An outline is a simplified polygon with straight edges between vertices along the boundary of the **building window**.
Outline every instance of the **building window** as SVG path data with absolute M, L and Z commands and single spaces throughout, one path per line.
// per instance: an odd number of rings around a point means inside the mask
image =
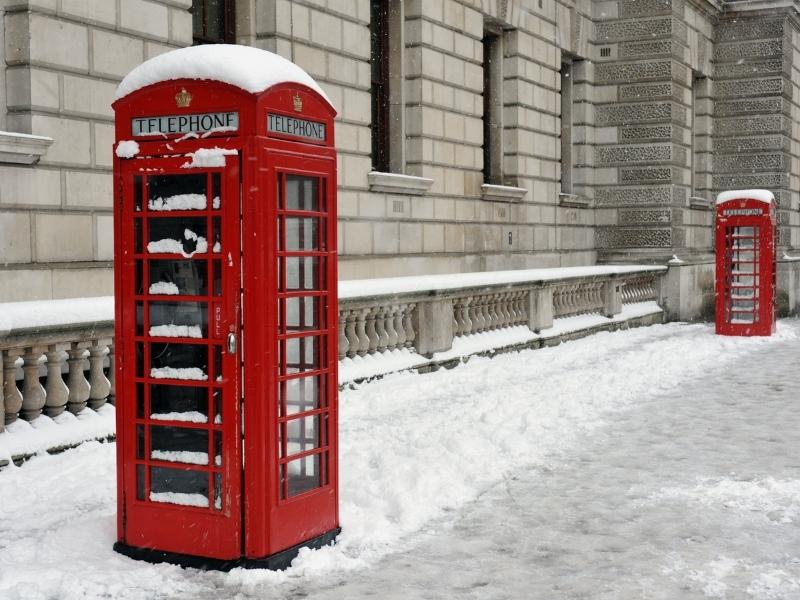
M 192 0 L 192 6 L 190 10 L 193 16 L 193 36 L 195 45 L 214 43 L 236 43 L 235 22 L 235 0 Z
M 568 56 L 562 56 L 562 65 L 560 73 L 561 85 L 561 112 L 561 174 L 560 191 L 564 194 L 573 194 L 573 104 L 574 98 L 573 94 L 574 64 L 573 59 Z
M 691 197 L 702 197 L 705 186 L 703 176 L 703 163 L 700 156 L 704 147 L 703 141 L 708 140 L 709 131 L 704 131 L 699 127 L 698 118 L 705 114 L 700 104 L 701 100 L 706 94 L 704 93 L 708 80 L 701 74 L 693 72 L 692 88 L 691 131 L 690 163 L 691 175 Z
M 371 19 L 370 24 L 371 46 L 372 144 L 372 167 L 374 171 L 382 172 L 403 173 L 405 169 L 404 158 L 405 133 L 404 128 L 404 114 L 403 65 L 404 45 L 403 32 L 404 24 L 402 0 L 371 0 Z
M 503 80 L 503 43 L 502 30 L 488 24 L 484 27 L 483 50 L 483 103 L 483 164 L 484 182 L 489 184 L 502 185 L 503 181 L 503 149 L 502 142 L 503 124 L 502 120 L 503 110 L 503 98 L 502 94 Z

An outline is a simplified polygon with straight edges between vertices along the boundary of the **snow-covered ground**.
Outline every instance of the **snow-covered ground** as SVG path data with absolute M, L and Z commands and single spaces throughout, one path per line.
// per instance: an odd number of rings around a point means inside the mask
M 796 374 L 800 351 L 800 320 L 781 321 L 777 336 L 769 339 L 716 337 L 709 326 L 672 324 L 597 335 L 553 348 L 472 360 L 454 369 L 430 374 L 402 373 L 341 393 L 341 508 L 343 532 L 336 546 L 301 554 L 291 569 L 280 573 L 239 570 L 229 573 L 205 573 L 137 562 L 115 554 L 114 445 L 93 442 L 59 455 L 37 457 L 21 467 L 0 471 L 0 598 L 268 598 L 295 597 L 358 598 L 369 594 L 384 598 L 800 598 L 800 480 L 796 455 L 800 444 L 800 413 L 795 406 L 800 390 Z

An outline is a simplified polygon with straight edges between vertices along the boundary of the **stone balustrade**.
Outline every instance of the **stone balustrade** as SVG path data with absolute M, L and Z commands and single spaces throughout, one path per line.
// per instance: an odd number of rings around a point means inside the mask
M 513 327 L 526 326 L 536 333 L 551 328 L 554 319 L 592 313 L 612 317 L 622 311 L 623 304 L 658 300 L 663 267 L 597 267 L 458 274 L 340 282 L 339 329 L 339 359 L 379 355 L 387 351 L 407 349 L 425 357 L 450 349 L 455 338 Z M 113 320 L 101 318 L 113 310 L 110 297 L 98 320 L 56 324 L 15 328 L 0 333 L 0 388 L 3 400 L 0 404 L 0 427 L 20 418 L 30 421 L 42 415 L 55 417 L 66 410 L 76 414 L 87 408 L 95 410 L 107 402 L 114 404 L 114 355 Z M 51 303 L 54 311 L 69 306 L 70 301 L 62 300 Z
M 56 417 L 66 410 L 76 414 L 88 407 L 95 410 L 107 402 L 114 403 L 115 392 L 113 363 L 114 359 L 113 321 L 105 321 L 91 324 L 49 325 L 10 331 L 0 337 L 0 354 L 2 358 L 2 371 L 0 375 L 0 386 L 3 402 L 0 402 L 0 426 L 11 423 L 19 418 L 30 421 L 42 415 Z

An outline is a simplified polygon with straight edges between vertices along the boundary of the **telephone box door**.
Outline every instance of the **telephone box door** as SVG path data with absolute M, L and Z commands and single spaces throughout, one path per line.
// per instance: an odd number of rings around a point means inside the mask
M 250 556 L 271 555 L 335 529 L 338 525 L 336 453 L 337 331 L 338 327 L 336 257 L 335 158 L 266 151 L 264 189 L 276 191 L 266 222 L 273 232 L 277 222 L 273 271 L 277 290 L 276 338 L 269 340 L 268 354 L 275 357 L 276 368 L 271 381 L 264 384 L 270 392 L 263 417 L 246 422 L 246 454 L 263 447 L 276 449 L 266 455 L 267 466 L 263 487 L 253 477 L 248 487 L 249 503 L 254 512 L 245 518 L 261 522 L 264 506 L 269 507 L 267 528 L 249 527 L 246 545 Z M 268 430 L 258 429 L 256 424 L 265 422 L 271 425 Z
M 241 518 L 240 350 L 240 186 L 238 156 L 227 156 L 224 168 L 185 168 L 186 158 L 120 160 L 121 212 L 118 252 L 122 257 L 117 302 L 122 303 L 120 332 L 131 332 L 123 337 L 119 380 L 125 387 L 120 437 L 125 455 L 123 542 L 132 546 L 216 558 L 239 557 L 242 549 Z

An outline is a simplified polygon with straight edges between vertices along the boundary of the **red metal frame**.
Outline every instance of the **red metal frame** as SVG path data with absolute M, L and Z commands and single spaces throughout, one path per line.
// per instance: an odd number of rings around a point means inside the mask
M 313 91 L 299 84 L 281 84 L 255 96 L 223 83 L 180 80 L 153 85 L 116 102 L 118 140 L 132 139 L 131 118 L 234 110 L 239 113 L 239 132 L 214 132 L 202 139 L 182 139 L 179 135 L 137 138 L 141 150 L 134 159 L 115 159 L 115 224 L 118 414 L 118 539 L 123 546 L 222 560 L 257 559 L 276 555 L 307 541 L 329 534 L 338 528 L 337 350 L 336 173 L 332 107 Z M 187 259 L 206 265 L 205 295 L 149 295 L 149 266 L 153 260 L 184 260 L 180 255 L 147 253 L 150 223 L 163 218 L 205 218 L 209 257 Z M 176 463 L 151 457 L 151 430 L 161 425 L 208 433 L 208 465 L 179 465 L 180 470 L 208 473 L 209 508 L 150 501 L 150 467 L 176 468 Z M 136 177 L 142 178 L 141 192 L 147 197 L 148 176 L 200 174 L 206 175 L 206 210 L 149 211 L 144 200 L 136 211 Z M 149 369 L 151 344 L 169 343 L 189 348 L 207 347 L 208 382 L 158 380 L 136 367 L 138 348 L 144 365 Z M 170 383 L 183 387 L 208 388 L 208 423 L 150 420 L 150 386 Z M 205 338 L 150 338 L 147 306 L 155 301 L 205 303 L 207 316 Z M 267 133 L 266 112 L 323 122 L 327 134 L 322 144 Z M 296 210 L 277 205 L 280 195 L 285 196 L 287 176 L 316 180 L 318 208 Z M 319 285 L 315 290 L 285 289 L 286 268 L 279 283 L 278 262 L 316 260 L 314 276 Z M 320 399 L 317 405 L 286 407 L 285 386 L 313 377 L 320 383 Z M 284 475 L 301 460 L 319 456 L 322 485 L 293 495 L 289 481 L 307 484 L 311 479 Z M 189 153 L 214 146 L 235 151 L 235 156 L 225 156 L 225 167 L 185 169 Z M 285 348 L 316 340 L 316 361 L 306 372 L 292 373 Z M 301 298 L 316 306 L 316 318 L 305 330 L 287 326 L 286 305 L 297 303 L 297 315 L 304 317 Z M 306 218 L 318 224 L 315 243 L 308 249 L 298 226 Z M 218 211 L 212 205 L 212 180 L 215 176 L 221 179 L 222 205 Z M 222 254 L 212 258 L 214 221 L 222 231 Z M 301 423 L 318 423 L 315 441 L 307 447 Z M 215 390 L 223 391 L 222 423 L 213 420 Z M 215 475 L 222 474 L 223 500 L 220 510 L 214 507 Z M 176 108 L 175 97 L 186 89 L 193 97 L 190 108 Z M 286 248 L 288 222 L 304 247 Z M 145 467 L 144 498 L 137 498 L 137 468 Z M 239 342 L 235 356 L 224 349 L 228 333 L 234 333 Z M 222 294 L 216 297 L 213 283 L 217 266 L 223 271 Z M 214 464 L 217 432 L 222 435 L 222 464 Z M 289 430 L 300 433 L 294 454 L 288 454 Z M 216 382 L 215 357 L 222 356 L 223 381 Z M 141 312 L 137 331 L 137 306 Z
M 716 230 L 716 333 L 723 335 L 752 336 L 768 336 L 775 332 L 775 305 L 776 263 L 775 240 L 776 221 L 774 204 L 745 196 L 717 204 Z

